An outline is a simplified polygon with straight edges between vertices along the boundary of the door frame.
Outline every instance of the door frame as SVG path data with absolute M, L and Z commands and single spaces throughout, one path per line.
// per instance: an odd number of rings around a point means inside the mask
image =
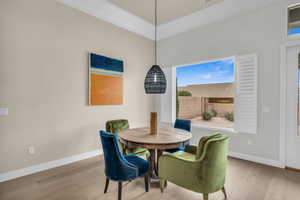
M 287 77 L 286 79 L 287 71 L 287 52 L 288 48 L 294 47 L 296 46 L 300 46 L 300 40 L 291 40 L 281 45 L 281 49 L 280 74 L 280 139 L 279 137 L 280 145 L 280 151 L 279 160 L 283 167 L 286 167 L 286 157 L 287 151 L 286 147 L 287 129 L 286 121 L 287 111 Z

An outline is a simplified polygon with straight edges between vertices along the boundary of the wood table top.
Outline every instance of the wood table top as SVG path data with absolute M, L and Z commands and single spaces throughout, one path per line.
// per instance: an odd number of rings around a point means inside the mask
M 192 135 L 190 132 L 179 129 L 171 128 L 158 128 L 158 132 L 157 135 L 150 135 L 150 128 L 146 127 L 142 128 L 138 128 L 130 129 L 120 132 L 118 135 L 120 138 L 126 141 L 137 143 L 146 144 L 156 144 L 160 145 L 167 144 L 172 144 L 179 143 L 187 141 L 191 139 Z

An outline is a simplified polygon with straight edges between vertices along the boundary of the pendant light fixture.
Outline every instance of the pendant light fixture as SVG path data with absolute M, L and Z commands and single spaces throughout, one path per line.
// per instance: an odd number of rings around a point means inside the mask
M 155 63 L 148 72 L 145 79 L 144 85 L 146 94 L 164 94 L 166 90 L 167 85 L 165 75 L 160 67 L 157 63 L 157 0 L 155 0 Z

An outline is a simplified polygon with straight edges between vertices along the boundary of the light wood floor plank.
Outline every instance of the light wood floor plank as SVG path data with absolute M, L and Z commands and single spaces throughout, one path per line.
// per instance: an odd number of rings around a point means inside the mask
M 111 181 L 108 190 L 108 194 L 103 194 L 105 181 L 104 170 L 104 163 L 102 157 L 96 157 L 65 166 L 57 168 L 2 183 L 0 183 L 0 200 L 98 200 L 102 199 L 113 200 L 117 199 L 117 183 Z M 300 173 L 258 164 L 246 161 L 230 158 L 228 165 L 228 170 L 226 183 L 226 187 L 228 195 L 228 200 L 295 200 L 300 199 Z M 184 189 L 170 183 L 163 194 L 157 188 L 150 188 L 150 193 L 145 193 L 143 178 L 128 183 L 124 183 L 123 190 L 123 200 L 150 200 L 154 199 L 161 200 L 202 200 L 202 195 Z M 221 191 L 210 195 L 210 200 L 225 200 Z

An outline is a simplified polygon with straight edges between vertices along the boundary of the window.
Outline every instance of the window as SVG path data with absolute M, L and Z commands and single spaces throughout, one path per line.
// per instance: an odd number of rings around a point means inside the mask
M 234 59 L 230 58 L 216 61 L 178 67 L 176 71 L 178 89 L 177 108 L 178 108 L 177 115 L 178 118 L 190 119 L 194 125 L 200 125 L 214 127 L 233 128 L 234 114 L 234 103 L 235 89 L 234 82 L 235 78 Z
M 300 34 L 300 5 L 298 4 L 293 6 L 292 6 L 288 8 L 288 35 L 293 35 Z
M 185 65 L 178 67 L 168 67 L 163 69 L 165 73 L 168 87 L 165 94 L 157 96 L 160 100 L 157 104 L 160 114 L 160 120 L 164 123 L 174 123 L 176 117 L 188 118 L 193 120 L 193 125 L 206 128 L 211 126 L 214 130 L 219 128 L 223 129 L 234 129 L 235 132 L 257 134 L 257 54 L 251 55 L 237 56 L 233 58 L 222 59 L 212 62 L 208 62 L 190 65 Z M 202 116 L 203 112 L 209 112 L 215 116 L 210 121 L 202 120 Z M 189 108 L 180 108 L 180 104 Z M 215 113 L 212 109 L 216 111 Z M 227 116 L 225 117 L 225 112 Z M 211 123 L 215 121 L 216 123 Z

